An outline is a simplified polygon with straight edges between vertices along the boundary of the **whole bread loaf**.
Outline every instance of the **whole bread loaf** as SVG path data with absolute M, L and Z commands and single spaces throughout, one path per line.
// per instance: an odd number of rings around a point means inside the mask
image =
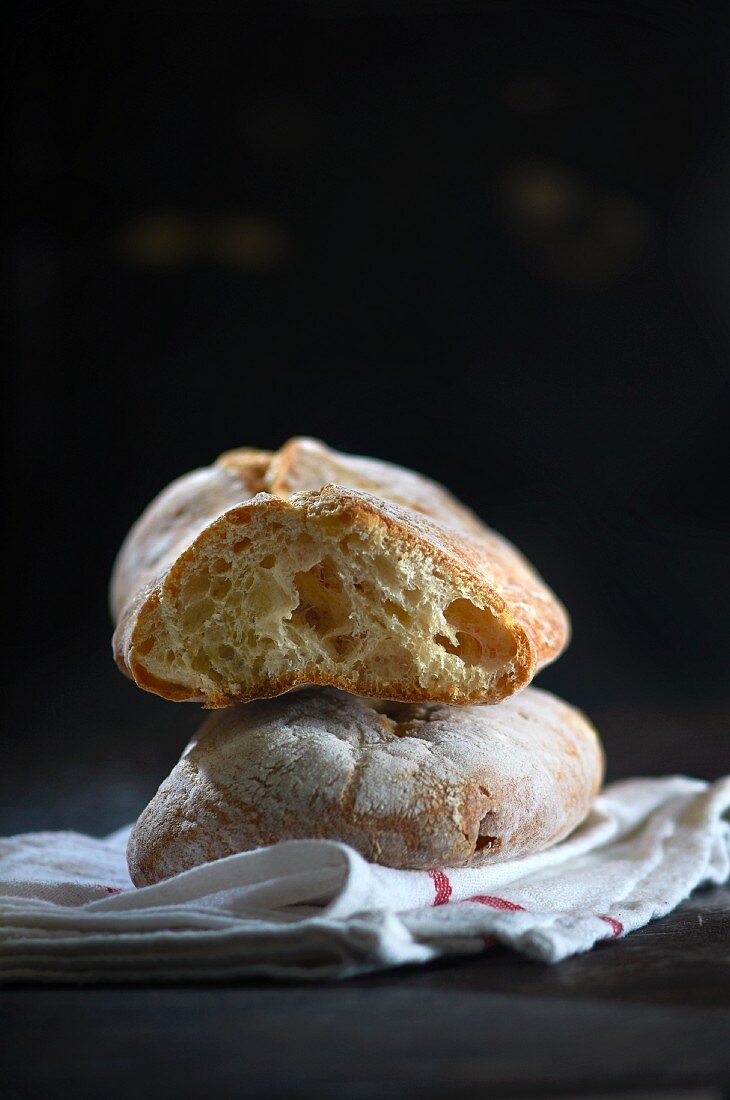
M 339 454 L 312 440 L 294 439 L 275 454 L 249 450 L 228 452 L 210 469 L 194 472 L 174 483 L 153 502 L 129 534 L 116 563 L 112 580 L 112 608 L 118 622 L 113 645 L 119 666 L 142 687 L 169 699 L 199 701 L 212 708 L 274 695 L 305 685 L 330 685 L 358 694 L 409 701 L 432 700 L 461 704 L 499 701 L 528 684 L 537 669 L 560 654 L 569 637 L 568 615 L 548 587 L 514 547 L 482 523 L 443 488 L 417 474 L 383 462 Z
M 552 695 L 532 688 L 493 707 L 452 707 L 439 704 L 386 703 L 320 688 L 300 690 L 277 699 L 239 705 L 209 716 L 134 827 L 128 846 L 129 873 L 137 887 L 151 884 L 205 862 L 287 839 L 326 838 L 348 843 L 372 861 L 398 868 L 425 869 L 503 861 L 541 850 L 563 838 L 585 818 L 603 777 L 603 755 L 597 734 L 583 714 Z

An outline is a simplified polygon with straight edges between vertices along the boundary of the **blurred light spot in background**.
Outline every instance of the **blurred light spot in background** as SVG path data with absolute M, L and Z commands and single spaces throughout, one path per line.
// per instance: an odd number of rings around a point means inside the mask
M 117 238 L 117 249 L 127 262 L 144 267 L 177 267 L 199 262 L 211 261 L 254 271 L 266 271 L 276 269 L 284 259 L 287 248 L 286 233 L 279 224 L 267 218 L 249 216 L 239 217 L 197 219 L 171 214 L 152 214 L 137 218 L 123 227 Z
M 580 187 L 576 178 L 567 173 L 540 167 L 521 167 L 508 170 L 503 181 L 503 202 L 506 212 L 513 217 L 516 223 L 530 227 L 533 232 L 542 232 L 566 224 L 578 209 L 581 200 Z
M 207 254 L 221 262 L 254 270 L 269 270 L 277 267 L 284 257 L 286 249 L 286 238 L 283 229 L 276 223 L 268 219 L 247 217 L 223 219 L 210 222 L 204 230 L 201 226 L 201 252 L 203 244 Z
M 564 169 L 542 164 L 521 164 L 510 167 L 500 175 L 497 185 L 497 206 L 508 232 L 524 255 L 548 278 L 578 286 L 591 286 L 608 283 L 639 268 L 651 244 L 654 233 L 654 218 L 648 206 L 639 199 L 610 190 Z
M 311 106 L 283 100 L 273 100 L 255 106 L 247 111 L 244 121 L 244 133 L 249 142 L 266 154 L 276 157 L 287 157 L 298 154 L 317 140 L 325 127 L 325 119 L 321 113 Z
M 123 229 L 119 236 L 119 246 L 122 253 L 127 259 L 144 266 L 176 266 L 188 261 L 194 249 L 194 228 L 190 222 L 175 215 L 164 214 L 142 217 L 134 220 Z
M 535 73 L 514 73 L 504 77 L 498 89 L 498 93 L 502 101 L 509 109 L 522 114 L 532 114 L 547 111 L 559 105 L 563 97 L 556 82 L 545 74 Z

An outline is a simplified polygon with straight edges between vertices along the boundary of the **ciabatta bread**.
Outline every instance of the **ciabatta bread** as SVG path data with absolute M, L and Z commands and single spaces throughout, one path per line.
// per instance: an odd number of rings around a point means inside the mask
M 127 850 L 130 874 L 137 887 L 151 884 L 208 861 L 287 839 L 326 838 L 348 843 L 372 861 L 397 868 L 428 869 L 499 862 L 546 848 L 564 837 L 585 818 L 603 777 L 603 756 L 596 732 L 580 712 L 546 692 L 531 688 L 495 707 L 450 707 L 442 705 L 390 703 L 353 697 L 331 689 L 308 689 L 273 700 L 238 705 L 210 716 L 134 827 Z
M 208 471 L 195 472 L 166 490 L 136 524 L 119 556 L 112 583 L 114 610 L 120 615 L 113 646 L 119 666 L 142 687 L 170 699 L 199 701 L 212 708 L 274 695 L 309 684 L 334 686 L 357 694 L 410 701 L 430 700 L 461 704 L 499 701 L 526 685 L 539 667 L 558 656 L 567 642 L 569 629 L 565 610 L 519 552 L 434 483 L 387 464 L 335 454 L 314 441 L 294 440 L 274 456 L 261 452 L 230 452 Z M 263 487 L 264 491 L 231 507 L 231 497 Z M 316 485 L 334 477 L 337 484 Z

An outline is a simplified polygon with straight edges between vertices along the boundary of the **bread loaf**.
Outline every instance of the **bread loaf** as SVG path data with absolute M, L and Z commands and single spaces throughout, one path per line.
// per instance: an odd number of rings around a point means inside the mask
M 129 871 L 136 886 L 146 886 L 207 861 L 288 839 L 327 838 L 350 844 L 369 860 L 397 868 L 430 869 L 503 861 L 543 849 L 566 836 L 586 815 L 602 780 L 603 758 L 597 734 L 582 713 L 551 695 L 533 688 L 492 707 L 451 707 L 439 704 L 384 703 L 318 687 L 217 712 L 207 719 L 134 827 L 128 846 Z
M 539 667 L 558 656 L 569 639 L 568 616 L 551 591 L 514 547 L 490 530 L 442 488 L 412 472 L 371 460 L 340 455 L 311 440 L 293 440 L 276 454 L 248 451 L 228 452 L 211 469 L 186 476 L 163 493 L 136 524 L 121 551 L 112 579 L 112 602 L 118 621 L 113 644 L 118 665 L 142 687 L 170 699 L 199 701 L 212 708 L 274 695 L 309 684 L 330 685 L 359 694 L 409 701 L 432 700 L 458 704 L 499 701 L 526 685 Z

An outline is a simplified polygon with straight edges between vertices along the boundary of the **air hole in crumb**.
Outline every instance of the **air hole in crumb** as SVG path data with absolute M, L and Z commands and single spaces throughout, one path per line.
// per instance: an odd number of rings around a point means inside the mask
M 325 643 L 328 649 L 335 660 L 344 660 L 350 656 L 356 644 L 355 639 L 350 635 L 334 635 L 336 636 L 325 639 Z
M 294 546 L 300 549 L 308 549 L 314 545 L 314 540 L 311 535 L 306 532 L 303 532 L 297 536 L 293 543 Z
M 201 647 L 196 653 L 191 662 L 192 668 L 196 671 L 209 674 L 211 670 L 211 664 L 209 659 L 204 650 Z
M 472 636 L 460 631 L 456 633 L 457 644 L 455 646 L 445 635 L 436 635 L 436 642 L 449 652 L 457 656 L 468 665 L 474 665 L 480 663 L 483 651 L 480 642 Z
M 166 662 L 171 665 L 175 659 L 175 654 L 173 650 L 168 650 L 166 654 Z
M 228 593 L 231 587 L 231 581 L 227 578 L 220 577 L 212 582 L 210 592 L 213 598 L 218 599 L 223 599 Z
M 267 555 L 261 560 L 260 565 L 262 568 L 269 569 L 275 565 L 276 561 L 276 555 L 272 553 Z
M 223 558 L 217 558 L 212 564 L 211 568 L 214 573 L 219 574 L 225 573 L 231 569 L 231 563 Z
M 213 602 L 209 599 L 204 599 L 189 607 L 184 614 L 182 620 L 182 625 L 184 630 L 194 630 L 202 626 L 210 617 L 214 610 Z
M 155 639 L 154 636 L 150 636 L 135 647 L 138 654 L 144 656 L 150 653 L 155 643 Z
M 475 847 L 475 851 L 492 850 L 497 850 L 501 845 L 501 838 L 494 836 L 480 836 L 477 837 Z
M 346 633 L 341 629 L 348 625 L 351 606 L 335 564 L 330 557 L 326 557 L 306 571 L 296 573 L 293 579 L 299 596 L 299 603 L 292 613 L 291 620 L 296 625 L 301 626 L 305 624 L 321 636 L 333 633 Z
M 211 580 L 210 575 L 207 569 L 202 568 L 186 580 L 183 589 L 183 597 L 186 602 L 190 602 L 197 597 L 207 593 Z
M 376 559 L 376 567 L 382 581 L 386 585 L 392 590 L 396 590 L 400 588 L 397 565 L 388 557 L 380 554 Z
M 410 624 L 410 615 L 403 608 L 393 601 L 389 599 L 385 599 L 383 602 L 383 608 L 388 614 L 398 619 L 398 621 L 405 625 Z
M 443 634 L 435 634 L 435 641 L 447 651 L 458 657 L 469 666 L 481 665 L 486 666 L 492 662 L 509 660 L 516 653 L 516 643 L 510 633 L 499 621 L 494 613 L 489 609 L 479 609 L 468 599 L 460 598 L 453 601 L 445 610 L 444 617 L 447 622 L 455 631 L 456 644 Z
M 229 645 L 220 645 L 217 650 L 218 656 L 225 660 L 230 660 L 234 658 L 236 654 L 234 648 Z
M 345 556 L 354 548 L 365 546 L 367 541 L 359 534 L 353 532 L 346 535 L 339 540 L 339 549 Z
M 234 542 L 232 548 L 234 552 L 238 553 L 248 548 L 252 544 L 252 540 L 248 538 L 242 538 Z

